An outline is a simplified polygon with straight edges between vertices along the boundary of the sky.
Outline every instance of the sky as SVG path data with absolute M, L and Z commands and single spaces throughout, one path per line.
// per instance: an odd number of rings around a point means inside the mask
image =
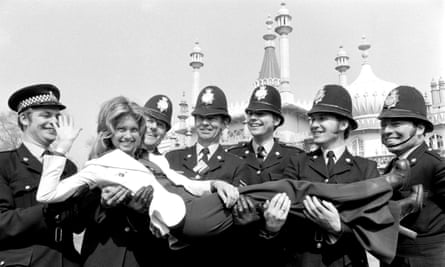
M 265 21 L 268 15 L 275 17 L 280 7 L 281 0 L 89 0 L 0 0 L 0 111 L 8 111 L 7 100 L 15 90 L 36 83 L 52 83 L 61 89 L 61 101 L 83 130 L 72 150 L 71 157 L 79 164 L 84 162 L 88 154 L 87 141 L 95 135 L 96 119 L 101 103 L 121 94 L 142 105 L 154 94 L 167 94 L 173 101 L 176 116 L 181 95 L 185 92 L 187 101 L 191 100 L 193 78 L 189 55 L 192 51 L 195 41 L 199 41 L 204 57 L 204 67 L 200 70 L 201 86 L 216 85 L 224 90 L 229 102 L 247 101 L 261 66 L 264 50 L 263 35 L 266 31 Z M 355 80 L 360 71 L 361 57 L 358 47 L 364 34 L 371 44 L 369 61 L 378 78 L 398 84 L 412 85 L 422 91 L 429 90 L 430 80 L 445 76 L 445 3 L 441 0 L 293 0 L 286 3 L 292 18 L 293 31 L 290 35 L 290 73 L 291 87 L 296 99 L 311 101 L 317 90 L 325 84 L 339 82 L 334 59 L 341 44 L 349 55 L 351 68 L 347 73 L 349 83 Z

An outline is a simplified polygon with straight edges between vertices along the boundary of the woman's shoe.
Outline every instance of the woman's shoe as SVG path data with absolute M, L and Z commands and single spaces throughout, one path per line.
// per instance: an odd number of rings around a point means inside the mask
M 390 184 L 393 189 L 398 189 L 402 190 L 407 187 L 411 172 L 409 161 L 406 159 L 399 159 L 394 163 L 393 167 L 389 173 L 384 175 L 386 181 Z

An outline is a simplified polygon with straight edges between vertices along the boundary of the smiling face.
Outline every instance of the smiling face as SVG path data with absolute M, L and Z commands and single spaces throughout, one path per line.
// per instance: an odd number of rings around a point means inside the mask
M 146 115 L 145 117 L 147 129 L 144 138 L 144 144 L 149 147 L 157 147 L 165 136 L 167 132 L 167 124 L 162 121 L 150 116 Z
M 314 113 L 310 115 L 309 123 L 311 132 L 313 136 L 314 143 L 321 147 L 325 149 L 333 148 L 334 147 L 341 142 L 344 142 L 344 132 L 348 126 L 348 120 L 340 120 L 335 116 L 328 113 Z
M 26 140 L 39 145 L 43 147 L 48 147 L 56 138 L 57 134 L 53 126 L 58 122 L 58 117 L 60 114 L 60 110 L 52 108 L 33 108 L 35 109 L 30 109 L 20 114 L 19 115 L 20 124 L 23 126 L 24 138 Z
M 220 138 L 222 131 L 226 128 L 228 124 L 228 120 L 224 116 L 218 115 L 209 115 L 207 116 L 195 115 L 195 126 L 197 130 L 198 141 L 201 145 L 206 146 L 213 144 L 219 143 Z
M 115 125 L 113 134 L 111 138 L 111 142 L 115 148 L 119 149 L 126 153 L 130 155 L 134 155 L 135 151 L 139 146 L 141 142 L 141 138 L 140 129 L 137 120 L 133 116 L 129 115 L 123 115 L 117 119 L 116 125 Z
M 381 119 L 381 138 L 382 142 L 387 148 L 390 152 L 395 154 L 398 156 L 423 142 L 425 129 L 424 125 L 420 124 L 415 124 L 411 121 L 396 119 Z
M 275 129 L 280 123 L 280 119 L 276 116 L 274 116 L 271 112 L 259 111 L 246 111 L 247 125 L 250 132 L 254 138 L 258 138 L 262 137 L 271 138 L 273 137 L 273 133 Z

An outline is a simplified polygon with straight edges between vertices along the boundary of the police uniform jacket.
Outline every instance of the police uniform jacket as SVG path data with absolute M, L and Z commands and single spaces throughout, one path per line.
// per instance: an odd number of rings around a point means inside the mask
M 0 153 L 0 266 L 78 266 L 79 256 L 73 247 L 72 233 L 70 229 L 64 228 L 61 242 L 55 242 L 55 223 L 43 215 L 44 205 L 37 203 L 36 198 L 36 192 L 39 184 L 42 168 L 41 163 L 23 144 L 17 149 Z M 67 161 L 63 176 L 67 176 L 76 173 L 76 167 L 71 161 Z
M 197 165 L 196 145 L 182 149 L 169 152 L 165 155 L 170 164 L 170 168 L 175 170 L 192 179 L 209 180 L 222 180 L 234 185 L 238 185 L 239 181 L 245 178 L 246 167 L 239 157 L 225 151 L 220 144 L 216 151 L 210 158 L 208 162 L 208 170 L 202 174 L 198 174 L 192 170 Z M 238 239 L 242 238 L 236 230 L 228 231 L 215 237 L 204 239 L 200 242 L 184 248 L 180 250 L 173 251 L 170 259 L 166 262 L 167 266 L 201 267 L 212 266 L 240 266 L 235 259 L 239 259 L 242 256 L 237 248 Z
M 322 231 L 314 224 L 308 220 L 299 220 L 296 223 L 300 224 L 306 231 L 304 236 L 301 235 L 302 231 L 299 231 L 298 241 L 293 242 L 291 239 L 286 240 L 287 246 L 286 251 L 289 263 L 293 262 L 293 266 L 367 266 L 366 254 L 364 250 L 355 238 L 346 225 L 342 225 L 344 231 L 339 240 L 333 245 L 329 245 L 323 241 Z M 325 161 L 321 149 L 308 153 L 303 153 L 292 156 L 282 178 L 312 181 L 310 182 L 331 183 L 341 184 L 357 182 L 363 180 L 379 176 L 376 163 L 372 161 L 359 157 L 352 156 L 347 148 L 334 165 L 333 174 L 329 177 L 327 170 Z M 316 246 L 320 241 L 322 245 L 319 250 Z M 295 237 L 295 235 L 290 234 L 286 235 Z M 359 194 L 361 192 L 351 192 Z
M 192 179 L 203 180 L 221 180 L 237 186 L 239 181 L 245 179 L 246 175 L 246 169 L 240 158 L 225 151 L 221 145 L 219 145 L 215 152 L 208 161 L 208 170 L 201 174 L 197 173 L 193 170 L 197 163 L 196 145 L 178 150 L 171 151 L 166 154 L 166 157 L 170 165 L 170 168 L 179 172 L 185 176 Z
M 399 235 L 397 257 L 418 257 L 423 258 L 423 262 L 430 264 L 427 266 L 445 266 L 445 162 L 438 154 L 430 149 L 423 143 L 417 148 L 407 157 L 411 166 L 411 172 L 410 185 L 423 184 L 425 195 L 424 204 L 422 210 L 418 213 L 412 214 L 403 219 L 401 223 L 404 226 L 417 232 L 418 234 L 417 238 L 413 240 Z M 406 196 L 410 192 L 395 192 L 395 198 Z M 390 172 L 390 166 L 388 166 L 386 172 Z M 433 258 L 435 262 L 430 262 Z M 438 256 L 442 258 L 438 260 Z
M 286 167 L 286 162 L 289 157 L 296 154 L 304 152 L 296 147 L 292 147 L 275 141 L 270 153 L 269 151 L 266 158 L 261 164 L 258 160 L 252 145 L 252 141 L 249 142 L 244 142 L 230 148 L 229 152 L 241 157 L 247 166 L 247 174 L 242 182 L 243 183 L 248 185 L 253 184 L 257 184 L 282 179 L 283 172 Z

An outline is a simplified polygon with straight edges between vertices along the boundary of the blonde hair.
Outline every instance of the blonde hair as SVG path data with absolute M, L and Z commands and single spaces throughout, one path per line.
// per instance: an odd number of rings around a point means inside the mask
M 139 105 L 134 102 L 132 102 L 127 98 L 122 96 L 118 96 L 103 103 L 99 112 L 97 124 L 97 136 L 90 152 L 89 159 L 97 158 L 109 151 L 113 150 L 115 148 L 112 143 L 111 139 L 115 133 L 117 124 L 122 117 L 127 116 L 133 117 L 136 121 L 139 127 L 139 133 L 142 140 L 146 130 L 146 123 L 143 114 L 143 110 Z

